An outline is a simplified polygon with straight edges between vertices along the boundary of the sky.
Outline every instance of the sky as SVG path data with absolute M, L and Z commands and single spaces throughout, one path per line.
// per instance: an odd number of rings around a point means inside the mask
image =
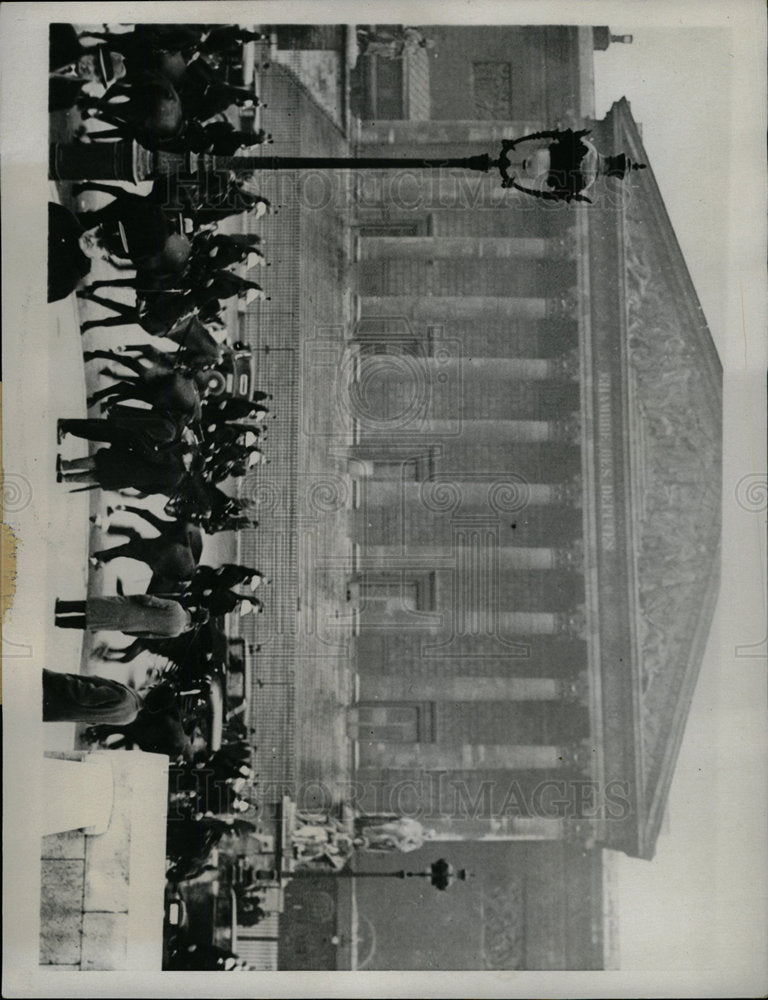
M 733 83 L 733 52 L 727 28 L 639 28 L 630 21 L 609 26 L 614 34 L 633 34 L 632 44 L 613 43 L 606 51 L 595 51 L 596 117 L 603 117 L 617 97 L 627 96 L 635 119 L 642 125 L 643 140 L 713 335 L 721 348 L 725 333 L 725 305 L 722 293 L 722 246 L 728 232 L 728 203 L 714 184 L 710 169 L 713 135 L 720 133 L 720 123 L 728 123 Z M 706 219 L 707 239 L 701 239 L 702 219 Z
M 750 969 L 763 952 L 763 939 L 755 933 L 755 919 L 765 924 L 765 773 L 760 754 L 764 744 L 764 660 L 735 654 L 735 646 L 760 639 L 765 570 L 764 512 L 745 511 L 732 502 L 739 478 L 764 467 L 761 446 L 765 408 L 745 409 L 744 391 L 760 399 L 765 340 L 762 308 L 765 201 L 737 195 L 747 170 L 763 181 L 763 101 L 750 105 L 740 81 L 739 45 L 743 43 L 743 29 L 640 26 L 627 9 L 622 19 L 609 21 L 613 34 L 633 34 L 632 45 L 618 44 L 595 54 L 596 116 L 602 118 L 614 100 L 626 95 L 636 121 L 642 124 L 643 140 L 725 370 L 725 437 L 723 586 L 669 800 L 667 822 L 652 863 L 616 858 L 622 969 Z M 753 80 L 752 94 L 766 93 L 761 71 Z M 759 147 L 743 137 L 751 129 L 759 130 Z M 749 5 L 734 5 L 735 16 Z

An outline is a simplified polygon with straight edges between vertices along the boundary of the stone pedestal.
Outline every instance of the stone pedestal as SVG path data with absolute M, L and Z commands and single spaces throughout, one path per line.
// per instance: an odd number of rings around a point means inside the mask
M 162 962 L 162 932 L 164 905 L 166 824 L 167 818 L 168 758 L 160 755 L 131 752 L 101 751 L 52 755 L 45 758 L 44 782 L 57 772 L 62 785 L 55 791 L 47 784 L 45 813 L 48 827 L 59 830 L 42 838 L 40 965 L 85 970 L 123 970 L 160 971 Z M 94 827 L 95 808 L 103 796 L 109 807 L 107 822 Z M 85 773 L 97 776 L 89 789 L 80 782 Z M 67 803 L 67 788 L 72 800 Z
M 43 761 L 43 810 L 41 831 L 44 836 L 57 833 L 82 829 L 91 834 L 103 834 L 109 825 L 113 802 L 113 775 L 110 759 L 112 755 L 95 753 L 78 760 L 45 757 Z

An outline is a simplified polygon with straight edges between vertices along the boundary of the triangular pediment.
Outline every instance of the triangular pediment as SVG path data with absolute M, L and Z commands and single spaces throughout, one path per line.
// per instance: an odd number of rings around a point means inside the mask
M 628 447 L 633 564 L 630 568 L 635 651 L 634 702 L 639 854 L 649 857 L 653 853 L 717 597 L 719 580 L 722 479 L 722 367 L 651 167 L 632 176 L 623 211 L 623 312 L 625 320 Z M 620 101 L 611 111 L 616 149 L 625 150 L 636 162 L 649 162 L 627 101 Z

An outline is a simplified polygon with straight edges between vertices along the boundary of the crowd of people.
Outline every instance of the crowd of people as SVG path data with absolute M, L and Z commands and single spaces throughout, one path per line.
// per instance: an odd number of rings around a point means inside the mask
M 43 671 L 43 718 L 82 723 L 88 740 L 110 747 L 135 747 L 170 757 L 167 839 L 168 879 L 172 884 L 211 873 L 210 854 L 224 838 L 241 836 L 257 828 L 242 816 L 258 811 L 251 763 L 253 735 L 240 720 L 225 723 L 222 743 L 213 750 L 197 725 L 208 685 L 227 662 L 223 616 L 262 612 L 265 604 L 254 593 L 265 577 L 257 568 L 237 564 L 205 565 L 202 561 L 205 536 L 258 526 L 237 494 L 237 481 L 265 462 L 266 422 L 272 395 L 225 379 L 234 355 L 248 348 L 229 341 L 224 309 L 231 298 L 245 305 L 267 296 L 250 274 L 266 265 L 259 235 L 220 232 L 220 222 L 244 214 L 256 220 L 269 209 L 251 174 L 212 171 L 189 178 L 173 175 L 140 194 L 120 185 L 85 183 L 72 187 L 70 207 L 49 204 L 49 302 L 72 294 L 100 309 L 81 323 L 81 333 L 138 326 L 155 340 L 85 350 L 84 363 L 106 362 L 100 373 L 105 382 L 88 397 L 88 417 L 58 420 L 57 441 L 85 441 L 80 458 L 57 456 L 56 478 L 74 491 L 102 488 L 124 496 L 90 519 L 118 542 L 90 554 L 92 573 L 117 558 L 139 561 L 152 571 L 146 593 L 126 593 L 118 577 L 113 594 L 63 595 L 54 605 L 57 628 L 124 633 L 132 642 L 117 649 L 100 642 L 90 651 L 95 658 L 128 663 L 145 651 L 156 655 L 163 667 L 149 671 L 149 683 L 138 688 L 102 676 Z M 235 26 L 141 24 L 128 31 L 76 31 L 72 25 L 53 24 L 50 41 L 50 107 L 87 123 L 74 131 L 80 142 L 99 142 L 132 139 L 153 150 L 229 155 L 267 139 L 263 132 L 240 132 L 223 115 L 227 109 L 259 104 L 253 90 L 229 83 L 225 70 L 229 56 L 260 36 Z M 87 283 L 95 259 L 111 265 L 109 276 Z M 93 194 L 110 198 L 93 208 Z M 137 503 L 132 498 L 148 498 L 155 509 Z
M 49 205 L 49 302 L 64 298 L 89 274 L 93 257 L 109 259 L 118 271 L 133 270 L 134 274 L 91 284 L 82 292 L 115 314 L 85 326 L 118 326 L 134 322 L 150 333 L 165 336 L 189 348 L 209 353 L 216 348 L 204 334 L 208 328 L 222 329 L 221 307 L 225 300 L 236 295 L 246 303 L 265 296 L 259 283 L 232 272 L 232 265 L 245 264 L 247 269 L 264 263 L 257 236 L 227 236 L 216 231 L 221 220 L 247 212 L 258 217 L 269 209 L 269 201 L 261 196 L 252 174 L 202 169 L 192 177 L 173 170 L 146 195 L 95 182 L 74 187 L 73 196 L 96 190 L 114 199 L 97 210 L 72 213 L 61 205 Z M 232 47 L 261 36 L 240 28 L 199 25 L 138 25 L 126 32 L 77 31 L 69 24 L 52 24 L 50 52 L 50 109 L 70 112 L 81 120 L 74 137 L 87 142 L 134 140 L 152 151 L 230 155 L 271 140 L 263 131 L 240 131 L 225 117 L 226 110 L 259 103 L 252 89 L 231 84 L 217 67 Z M 128 287 L 136 291 L 134 304 L 100 295 L 103 287 Z M 87 128 L 92 118 L 99 126 Z
M 264 461 L 271 395 L 250 386 L 246 397 L 225 390 L 224 363 L 243 344 L 229 344 L 223 309 L 230 298 L 246 304 L 266 297 L 261 286 L 246 275 L 266 264 L 259 235 L 224 233 L 219 223 L 243 213 L 257 219 L 270 209 L 252 174 L 206 170 L 189 177 L 171 173 L 141 194 L 117 185 L 89 182 L 72 187 L 71 208 L 49 204 L 49 301 L 76 293 L 90 308 L 80 333 L 136 326 L 158 341 L 88 348 L 84 363 L 106 362 L 99 375 L 108 380 L 88 396 L 88 417 L 57 421 L 58 444 L 73 438 L 87 442 L 78 458 L 56 457 L 56 480 L 75 491 L 101 489 L 124 495 L 90 520 L 120 541 L 89 555 L 93 573 L 117 558 L 139 561 L 152 572 L 145 594 L 126 594 L 119 578 L 113 594 L 61 597 L 54 606 L 57 628 L 124 633 L 132 641 L 124 646 L 94 645 L 93 657 L 125 663 L 148 651 L 165 665 L 140 689 L 102 676 L 43 671 L 43 718 L 84 724 L 87 739 L 112 747 L 134 747 L 170 757 L 167 838 L 168 884 L 216 876 L 211 853 L 223 841 L 257 832 L 247 815 L 259 811 L 251 762 L 253 732 L 233 720 L 225 725 L 222 745 L 213 749 L 199 733 L 188 695 L 206 691 L 228 642 L 221 620 L 227 614 L 261 613 L 265 605 L 253 592 L 266 581 L 257 568 L 235 564 L 202 564 L 204 537 L 257 526 L 233 486 Z M 139 24 L 130 31 L 76 31 L 71 25 L 51 25 L 50 107 L 97 119 L 108 128 L 77 130 L 81 141 L 134 140 L 156 152 L 229 154 L 269 139 L 263 132 L 243 133 L 222 117 L 227 108 L 259 103 L 252 90 L 231 84 L 222 71 L 228 54 L 260 36 L 233 26 Z M 344 869 L 357 850 L 414 851 L 433 833 L 400 816 L 358 817 L 353 831 L 330 815 L 299 814 L 289 842 L 297 866 Z M 186 968 L 241 967 L 234 956 L 182 939 L 168 967 Z M 413 47 L 429 47 L 422 35 L 410 29 L 401 37 L 361 36 L 365 51 L 395 58 Z M 257 893 L 244 897 L 243 920 L 263 919 Z M 87 282 L 95 258 L 112 265 L 109 277 Z M 111 199 L 95 209 L 82 199 L 94 193 Z M 131 501 L 148 497 L 161 513 Z
M 200 565 L 204 534 L 256 526 L 239 499 L 221 488 L 236 481 L 264 460 L 263 443 L 268 394 L 256 390 L 246 399 L 225 394 L 217 364 L 227 343 L 216 343 L 216 354 L 203 357 L 181 345 L 174 353 L 142 346 L 141 359 L 115 352 L 93 351 L 85 355 L 87 362 L 107 354 L 116 362 L 126 360 L 127 373 L 104 369 L 115 381 L 89 398 L 92 407 L 101 402 L 102 416 L 57 421 L 58 443 L 71 436 L 100 444 L 96 451 L 68 461 L 57 455 L 57 481 L 87 489 L 98 488 L 145 497 L 163 497 L 165 517 L 127 503 L 116 508 L 136 517 L 157 535 L 146 537 L 136 526 L 112 523 L 115 508 L 110 508 L 107 533 L 125 536 L 124 543 L 93 553 L 90 563 L 96 568 L 118 557 L 144 562 L 152 572 L 147 594 L 92 597 L 86 601 L 58 600 L 55 610 L 58 627 L 121 631 L 140 640 L 171 640 L 206 624 L 209 619 L 237 611 L 263 610 L 262 602 L 251 594 L 239 594 L 234 588 L 246 584 L 252 591 L 264 576 L 256 568 L 233 565 L 214 567 Z M 196 312 L 184 322 L 194 321 L 206 332 Z
M 155 24 L 135 25 L 131 31 L 87 30 L 79 32 L 70 24 L 56 23 L 50 27 L 49 66 L 49 110 L 54 111 L 76 107 L 85 118 L 95 115 L 112 127 L 93 135 L 99 141 L 114 139 L 135 139 L 148 149 L 230 155 L 242 148 L 260 144 L 267 137 L 262 133 L 241 132 L 222 116 L 231 107 L 254 107 L 259 101 L 251 89 L 230 83 L 222 69 L 245 42 L 261 40 L 261 35 L 236 26 Z

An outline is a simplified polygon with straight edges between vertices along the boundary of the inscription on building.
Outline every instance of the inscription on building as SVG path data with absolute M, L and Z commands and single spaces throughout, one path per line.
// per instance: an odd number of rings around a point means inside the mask
M 615 551 L 616 539 L 614 480 L 613 468 L 612 435 L 611 380 L 609 373 L 599 373 L 597 384 L 598 463 L 599 516 L 603 550 Z

